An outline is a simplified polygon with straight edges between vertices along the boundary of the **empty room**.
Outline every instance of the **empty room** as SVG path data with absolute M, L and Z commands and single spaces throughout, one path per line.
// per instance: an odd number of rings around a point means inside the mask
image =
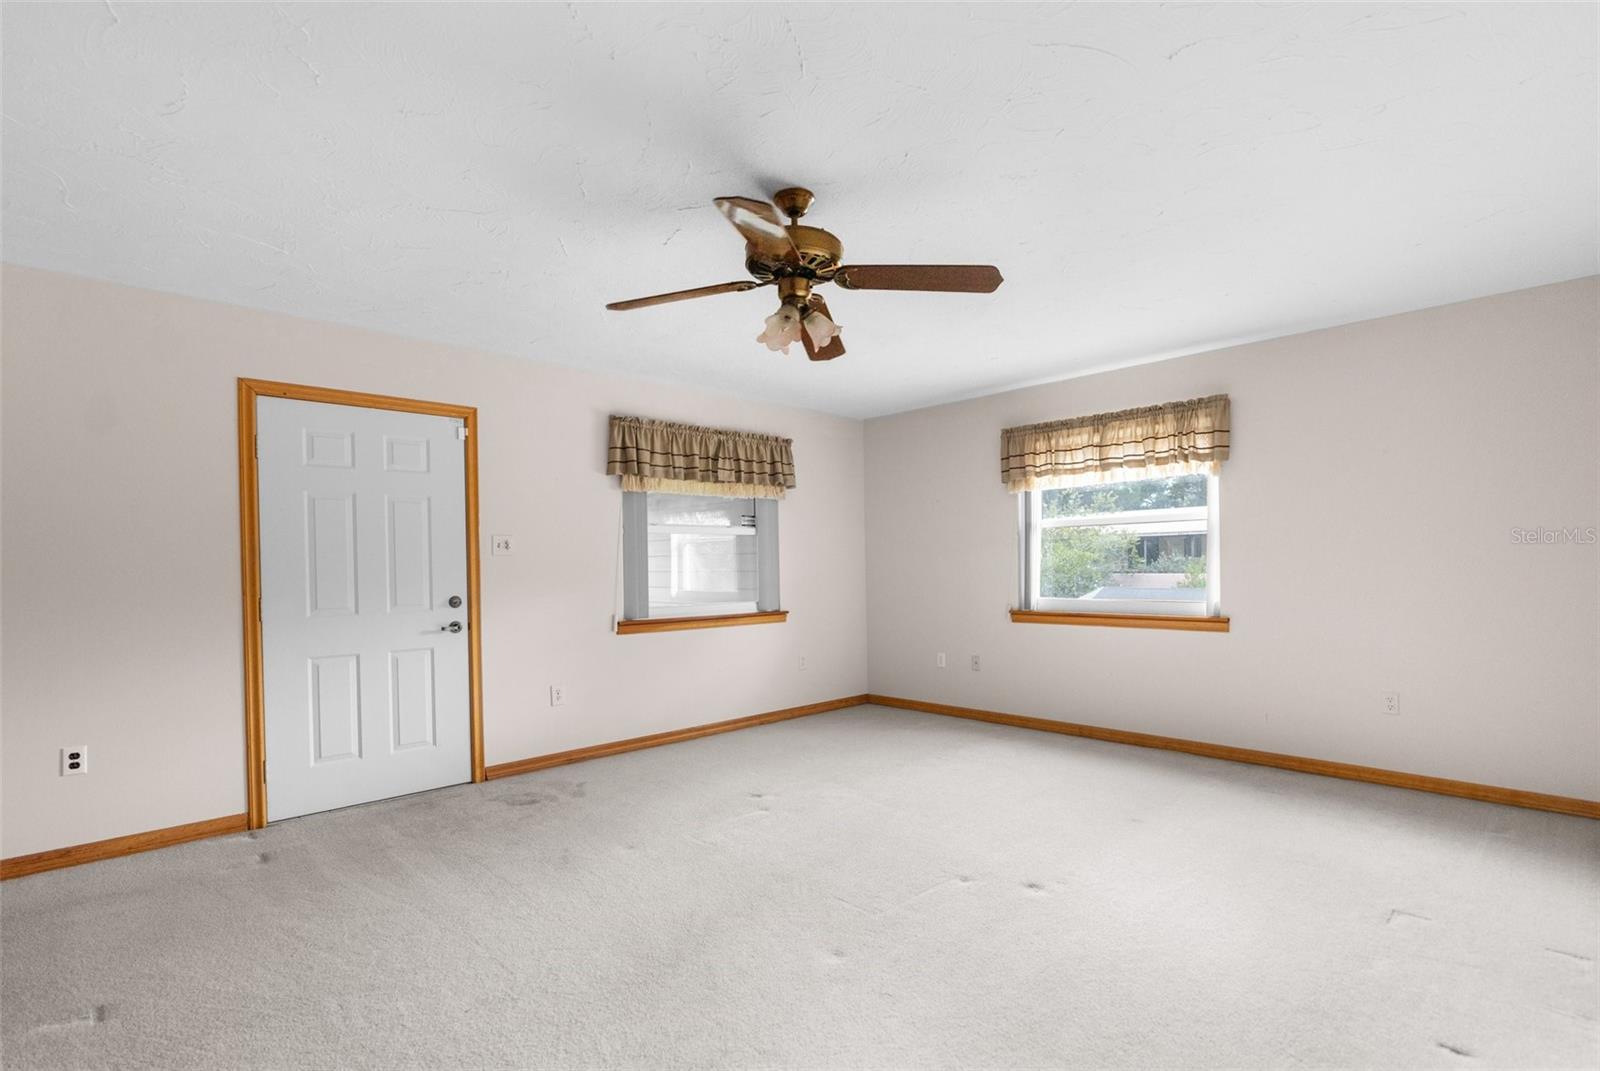
M 0 1067 L 118 1069 L 1600 1069 L 1600 3 L 155 3 L 0 2 Z

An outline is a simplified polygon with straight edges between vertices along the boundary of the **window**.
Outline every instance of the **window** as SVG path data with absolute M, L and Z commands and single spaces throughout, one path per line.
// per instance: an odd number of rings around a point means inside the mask
M 778 606 L 777 575 L 777 500 L 650 492 L 624 493 L 624 617 L 629 620 L 747 614 L 775 610 Z
M 1021 493 L 1020 500 L 1022 603 L 1025 609 L 1057 612 L 1215 616 L 1219 613 L 1217 557 L 1218 476 L 1203 473 L 1141 480 L 1134 469 L 1126 480 Z

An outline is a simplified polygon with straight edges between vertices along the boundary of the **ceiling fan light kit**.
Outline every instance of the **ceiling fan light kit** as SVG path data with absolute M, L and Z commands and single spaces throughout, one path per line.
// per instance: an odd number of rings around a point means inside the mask
M 815 288 L 833 281 L 844 289 L 990 293 L 1004 280 L 996 267 L 985 265 L 842 265 L 842 242 L 828 231 L 798 223 L 814 201 L 812 192 L 799 186 L 776 191 L 772 203 L 741 197 L 715 198 L 714 205 L 746 240 L 745 268 L 754 281 L 742 280 L 611 303 L 607 309 L 622 311 L 723 293 L 738 292 L 770 285 L 777 287 L 781 303 L 756 339 L 772 350 L 787 353 L 790 345 L 800 341 L 812 361 L 829 361 L 845 353 L 838 326 Z M 779 211 L 791 220 L 786 226 L 779 217 Z

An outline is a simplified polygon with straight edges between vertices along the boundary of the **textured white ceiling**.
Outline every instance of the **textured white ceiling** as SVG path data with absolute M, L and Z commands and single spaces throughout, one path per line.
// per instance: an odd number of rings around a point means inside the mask
M 1590 274 L 1597 270 L 1596 6 L 1591 4 L 1017 5 L 4 5 L 3 255 L 15 262 L 571 365 L 640 374 L 853 415 L 877 414 L 1077 373 Z M 753 340 L 775 301 L 770 289 L 621 314 L 604 311 L 605 301 L 741 278 L 742 244 L 708 201 L 800 183 L 819 194 L 809 221 L 836 231 L 854 262 L 994 262 L 1008 280 L 995 296 L 830 292 L 850 353 L 829 366 L 769 353 Z

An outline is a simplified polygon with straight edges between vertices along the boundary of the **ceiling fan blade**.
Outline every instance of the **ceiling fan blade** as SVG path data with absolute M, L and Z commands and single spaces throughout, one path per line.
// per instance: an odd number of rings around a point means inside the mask
M 766 202 L 742 197 L 720 197 L 713 200 L 715 205 L 751 246 L 766 256 L 788 259 L 799 259 L 794 245 L 775 208 Z
M 854 265 L 840 268 L 833 278 L 834 282 L 847 289 L 990 293 L 1004 281 L 998 269 L 988 265 Z
M 817 348 L 810 336 L 803 328 L 800 333 L 800 339 L 807 356 L 810 360 L 814 361 L 819 360 Z
M 802 336 L 808 357 L 814 361 L 826 361 L 834 359 L 845 354 L 845 348 L 842 342 L 842 334 L 835 334 L 828 344 L 820 348 L 814 346 L 806 332 L 802 330 Z M 831 321 L 833 319 L 824 299 L 819 294 L 811 294 L 809 305 Z
M 610 303 L 605 306 L 608 310 L 623 311 L 725 293 L 746 291 L 766 284 L 748 280 L 742 280 L 727 283 L 660 294 L 652 296 Z

